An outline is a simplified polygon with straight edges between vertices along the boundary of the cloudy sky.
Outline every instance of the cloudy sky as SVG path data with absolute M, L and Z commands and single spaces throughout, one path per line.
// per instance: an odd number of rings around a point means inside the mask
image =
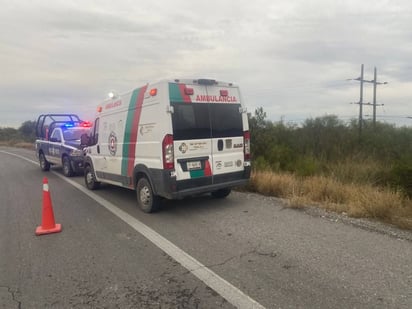
M 60 0 L 0 0 L 0 127 L 17 127 L 26 120 L 35 120 L 39 114 L 57 112 L 79 113 L 83 118 L 92 119 L 96 107 L 111 89 L 121 93 L 150 82 L 166 78 L 212 78 L 240 85 L 248 112 L 262 106 L 270 119 L 298 123 L 307 118 L 333 114 L 345 120 L 358 117 L 359 106 L 350 102 L 359 102 L 359 82 L 346 79 L 359 77 L 361 64 L 365 64 L 365 79 L 373 80 L 373 67 L 377 66 L 378 80 L 389 84 L 378 86 L 377 101 L 383 105 L 377 108 L 378 120 L 412 126 L 412 110 L 412 2 L 393 0 L 389 1 L 369 0 L 214 0 L 205 1 L 169 0 L 158 1 L 118 0 L 114 1 Z M 372 84 L 364 84 L 364 102 L 372 102 Z M 371 107 L 364 106 L 365 119 L 372 114 Z

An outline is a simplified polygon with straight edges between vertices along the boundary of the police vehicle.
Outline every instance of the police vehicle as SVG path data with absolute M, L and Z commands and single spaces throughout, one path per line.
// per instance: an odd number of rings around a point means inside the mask
M 91 122 L 82 121 L 76 114 L 44 114 L 39 116 L 36 125 L 36 134 L 35 149 L 37 158 L 39 159 L 40 167 L 43 171 L 48 171 L 51 165 L 62 166 L 64 175 L 70 177 L 78 173 L 83 171 L 84 165 L 84 154 L 83 149 L 86 145 L 82 143 L 89 134 L 92 126 Z

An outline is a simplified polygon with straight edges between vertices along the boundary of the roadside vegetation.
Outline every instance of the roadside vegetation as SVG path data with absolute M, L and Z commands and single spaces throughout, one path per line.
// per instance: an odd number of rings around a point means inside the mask
M 18 129 L 7 127 L 4 128 L 0 127 L 0 146 L 10 146 L 29 149 L 34 149 L 35 131 L 36 121 L 25 121 Z
M 287 199 L 290 207 L 301 208 L 311 205 L 346 214 L 353 217 L 363 217 L 379 220 L 407 229 L 412 229 L 412 127 L 399 128 L 389 124 L 377 122 L 375 126 L 370 122 L 365 122 L 363 130 L 360 135 L 356 119 L 347 124 L 332 115 L 307 120 L 300 126 L 266 120 L 266 113 L 259 107 L 249 119 L 250 123 L 253 171 L 250 184 L 247 189 L 254 192 Z
M 358 124 L 356 120 L 346 123 L 332 115 L 309 119 L 299 126 L 284 123 L 283 121 L 273 122 L 266 119 L 266 113 L 259 107 L 249 118 L 251 135 L 252 163 L 253 170 L 250 183 L 246 189 L 253 192 L 287 199 L 289 206 L 295 208 L 314 206 L 345 214 L 349 216 L 375 219 L 407 229 L 412 229 L 412 127 L 399 127 L 379 122 L 374 126 L 371 122 L 365 122 L 362 134 L 359 134 Z M 18 129 L 10 128 L 0 128 L 0 145 L 20 147 L 32 149 L 35 138 L 35 121 L 26 121 Z

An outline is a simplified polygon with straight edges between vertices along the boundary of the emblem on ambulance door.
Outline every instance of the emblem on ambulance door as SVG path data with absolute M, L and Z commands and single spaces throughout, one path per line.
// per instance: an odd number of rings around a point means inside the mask
M 115 156 L 117 149 L 117 139 L 116 135 L 114 131 L 112 131 L 109 136 L 108 143 L 108 147 L 109 151 L 112 156 Z
M 186 153 L 187 149 L 188 151 L 188 146 L 184 143 L 182 143 L 179 147 L 179 149 L 183 154 Z

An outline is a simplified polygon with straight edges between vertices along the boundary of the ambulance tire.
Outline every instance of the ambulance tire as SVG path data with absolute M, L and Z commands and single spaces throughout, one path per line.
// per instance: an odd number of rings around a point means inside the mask
M 231 192 L 231 189 L 229 188 L 223 188 L 225 189 L 221 189 L 211 192 L 212 197 L 217 198 L 224 198 L 228 196 Z
M 63 172 L 64 176 L 68 177 L 72 177 L 75 173 L 71 165 L 71 163 L 69 157 L 65 156 L 62 158 Z
M 41 153 L 40 151 L 39 155 L 39 159 L 40 167 L 42 171 L 49 171 L 50 169 L 50 164 L 46 159 L 42 151 Z
M 147 178 L 144 177 L 139 179 L 136 187 L 137 203 L 140 208 L 143 212 L 150 213 L 157 211 L 160 208 L 161 198 L 153 193 L 153 190 L 150 183 Z
M 86 187 L 90 190 L 95 190 L 99 188 L 100 186 L 100 182 L 96 181 L 96 177 L 91 166 L 89 165 L 87 165 L 84 171 L 85 183 Z

